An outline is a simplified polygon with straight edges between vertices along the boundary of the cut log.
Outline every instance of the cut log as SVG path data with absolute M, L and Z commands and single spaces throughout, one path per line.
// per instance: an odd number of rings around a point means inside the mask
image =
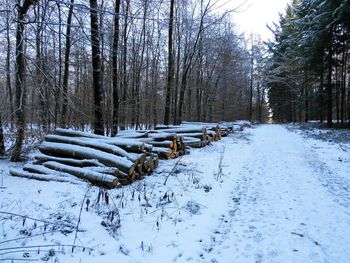
M 74 137 L 83 137 L 99 139 L 104 139 L 109 137 L 98 135 L 90 133 L 84 132 L 68 129 L 57 128 L 54 132 L 54 134 L 65 136 Z
M 114 176 L 106 174 L 104 174 L 92 171 L 85 168 L 80 168 L 62 164 L 57 162 L 50 161 L 43 164 L 44 166 L 57 171 L 63 171 L 63 172 L 71 174 L 77 177 L 88 181 L 94 184 L 109 188 L 113 188 L 117 186 L 118 182 L 118 179 Z
M 83 159 L 96 159 L 100 162 L 107 166 L 115 167 L 124 172 L 128 174 L 132 174 L 135 168 L 135 164 L 126 158 L 103 152 L 102 151 L 86 147 L 76 145 L 72 145 L 63 143 L 43 142 L 39 149 L 43 153 L 48 155 L 52 155 L 60 157 L 65 157 Z
M 172 141 L 178 139 L 178 134 L 174 133 L 167 133 L 160 131 L 161 132 L 156 131 L 158 132 L 152 133 L 150 132 L 148 136 L 150 138 L 155 141 L 161 141 L 168 140 Z
M 128 152 L 121 148 L 117 146 L 105 143 L 95 139 L 87 139 L 76 137 L 68 137 L 57 135 L 49 135 L 45 136 L 45 141 L 52 142 L 64 143 L 69 144 L 83 146 L 95 149 L 109 153 L 123 157 L 125 157 L 130 160 L 134 162 L 135 160 L 130 156 Z
M 197 138 L 201 140 L 205 140 L 206 139 L 206 135 L 205 134 L 201 132 L 196 132 L 198 133 L 179 133 L 178 135 L 185 137 L 190 137 Z
M 40 174 L 44 174 L 56 176 L 63 177 L 73 178 L 72 175 L 66 173 L 53 170 L 42 165 L 30 164 L 25 164 L 23 168 L 23 170 L 28 172 Z
M 153 128 L 156 130 L 162 130 L 166 129 L 177 128 L 181 126 L 177 126 L 173 125 L 175 126 L 171 125 L 157 125 Z
M 127 139 L 116 137 L 112 137 L 114 138 L 99 140 L 102 142 L 110 144 L 115 145 L 123 149 L 128 152 L 139 153 L 143 153 L 146 151 L 147 151 L 152 148 L 152 145 L 147 145 L 144 143 L 140 141 L 133 139 Z
M 202 140 L 197 138 L 191 137 L 184 137 L 183 139 L 183 143 L 185 146 L 196 147 L 196 148 L 199 147 L 203 147 Z
M 54 132 L 54 134 L 60 135 L 64 136 L 75 137 L 89 138 L 96 139 L 100 142 L 111 144 L 119 147 L 127 151 L 128 152 L 134 152 L 141 153 L 145 151 L 145 147 L 148 151 L 153 146 L 147 145 L 145 145 L 141 142 L 131 139 L 126 139 L 119 137 L 109 137 L 78 131 L 58 128 Z
M 169 159 L 172 158 L 172 151 L 168 148 L 157 147 L 153 147 L 152 150 L 152 152 L 158 154 L 159 158 L 165 159 Z
M 122 131 L 115 137 L 118 138 L 127 138 L 132 139 L 143 138 L 147 138 L 148 136 L 148 131 L 139 132 L 137 131 Z
M 154 141 L 154 140 L 150 138 L 147 138 L 143 139 L 139 139 L 142 141 L 155 147 L 173 148 L 174 148 L 174 144 L 173 141 L 163 140 L 165 141 Z
M 112 175 L 116 177 L 118 177 L 120 173 L 120 172 L 117 168 L 111 167 L 103 167 L 92 166 L 88 167 L 83 167 L 86 169 L 90 171 L 97 172 L 99 173 Z
M 10 175 L 23 178 L 39 180 L 40 181 L 49 181 L 62 182 L 66 182 L 75 184 L 79 183 L 73 176 L 72 178 L 66 177 L 61 177 L 56 175 L 42 174 L 25 171 L 24 171 L 20 169 L 11 169 L 10 171 Z
M 81 160 L 69 158 L 56 157 L 43 154 L 38 154 L 34 156 L 35 160 L 34 164 L 41 164 L 48 161 L 55 161 L 60 163 L 78 167 L 97 166 L 106 166 L 98 161 L 99 160 L 93 159 L 83 159 Z
M 187 126 L 189 127 L 185 127 L 171 128 L 162 130 L 162 132 L 175 133 L 179 134 L 184 133 L 202 133 L 206 134 L 206 128 L 201 126 Z

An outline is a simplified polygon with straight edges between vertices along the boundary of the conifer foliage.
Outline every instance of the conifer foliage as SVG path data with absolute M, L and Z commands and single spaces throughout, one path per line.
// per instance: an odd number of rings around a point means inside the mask
M 349 43 L 350 5 L 348 0 L 294 0 L 287 8 L 285 14 L 280 17 L 279 24 L 272 28 L 274 35 L 274 40 L 269 43 L 270 56 L 268 60 L 266 71 L 266 78 L 269 89 L 269 100 L 275 119 L 282 121 L 307 121 L 311 119 L 326 120 L 328 127 L 332 127 L 334 120 L 342 124 L 349 123 L 350 107 L 350 91 L 349 82 L 350 78 L 349 63 Z

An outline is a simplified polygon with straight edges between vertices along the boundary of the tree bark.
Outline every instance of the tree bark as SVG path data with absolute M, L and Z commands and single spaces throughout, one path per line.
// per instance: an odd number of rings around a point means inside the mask
M 13 100 L 13 93 L 11 83 L 11 70 L 10 66 L 11 50 L 10 28 L 10 24 L 9 22 L 10 18 L 9 14 L 7 14 L 6 19 L 6 36 L 7 44 L 6 63 L 6 84 L 9 96 L 10 117 L 10 123 L 11 127 L 13 127 L 13 122 L 14 120 L 13 115 L 14 117 Z
M 71 0 L 70 3 L 68 14 L 67 22 L 66 35 L 66 43 L 65 52 L 64 65 L 63 86 L 62 85 L 63 91 L 63 100 L 62 109 L 61 124 L 60 126 L 64 128 L 67 126 L 67 119 L 68 97 L 68 87 L 69 65 L 70 52 L 71 44 L 71 25 L 73 12 L 74 4 L 74 0 Z
M 165 104 L 164 125 L 168 125 L 170 121 L 171 105 L 171 97 L 173 86 L 174 65 L 173 58 L 173 35 L 174 13 L 174 0 L 171 0 L 170 5 L 169 25 L 168 28 L 168 65 L 167 84 L 166 99 Z
M 327 125 L 330 129 L 332 126 L 333 107 L 332 80 L 332 60 L 333 52 L 332 41 L 330 41 L 330 43 L 328 53 L 328 66 L 327 85 L 326 89 L 327 97 Z
M 20 156 L 23 142 L 24 138 L 25 124 L 26 126 L 25 117 L 26 93 L 25 81 L 24 72 L 25 74 L 24 51 L 24 30 L 25 26 L 24 22 L 24 18 L 31 5 L 35 5 L 38 0 L 25 0 L 22 6 L 18 5 L 17 8 L 17 18 L 16 41 L 16 109 L 16 115 L 17 135 L 15 143 L 13 153 L 12 151 L 11 161 L 20 161 Z
M 135 166 L 133 162 L 122 157 L 117 156 L 113 154 L 108 153 L 98 150 L 87 147 L 81 146 L 62 143 L 45 142 L 38 148 L 41 152 L 47 155 L 52 155 L 60 157 L 74 158 L 83 159 L 95 159 L 107 166 L 116 167 L 122 171 L 130 175 L 134 172 Z
M 111 135 L 114 136 L 118 133 L 119 114 L 119 102 L 118 81 L 118 54 L 119 32 L 119 20 L 120 4 L 120 0 L 116 0 L 115 3 L 114 25 L 113 47 L 112 52 L 112 67 L 113 73 L 112 71 L 113 91 L 113 109 L 112 126 L 112 130 Z
M 0 113 L 0 156 L 3 156 L 5 153 L 4 136 L 3 133 L 2 122 L 1 111 Z
M 103 89 L 101 85 L 101 67 L 100 44 L 100 38 L 97 10 L 97 0 L 90 0 L 91 37 L 92 60 L 93 76 L 94 105 L 94 126 L 93 124 L 95 134 L 104 135 L 103 118 L 102 108 L 103 94 Z
M 128 19 L 130 4 L 130 0 L 126 0 L 126 4 L 125 11 L 124 19 L 123 38 L 123 42 L 122 63 L 122 97 L 123 103 L 120 126 L 121 130 L 125 130 L 126 128 L 126 123 L 127 103 L 127 95 L 128 97 L 127 90 L 128 86 L 127 65 L 127 55 L 128 47 L 127 49 L 128 31 L 127 33 L 128 25 Z
M 58 163 L 56 162 L 51 161 L 44 163 L 45 168 L 46 167 L 57 171 L 61 171 L 65 173 L 71 174 L 79 178 L 90 181 L 92 183 L 103 186 L 109 188 L 113 188 L 118 184 L 118 180 L 115 176 L 92 171 L 86 168 L 80 168 L 67 165 Z

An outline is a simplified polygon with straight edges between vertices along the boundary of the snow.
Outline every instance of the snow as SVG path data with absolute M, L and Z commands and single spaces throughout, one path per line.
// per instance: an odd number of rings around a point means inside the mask
M 4 254 L 9 247 L 39 245 L 60 244 L 73 245 L 81 207 L 81 216 L 75 245 L 86 246 L 94 250 L 76 248 L 72 254 L 70 247 L 55 247 L 55 256 L 42 248 L 40 253 L 29 251 L 29 259 L 49 259 L 53 262 L 229 262 L 330 262 L 345 263 L 350 262 L 350 146 L 349 142 L 332 142 L 303 137 L 303 132 L 295 132 L 282 125 L 259 125 L 231 135 L 204 148 L 192 149 L 190 154 L 174 160 L 162 161 L 154 174 L 129 186 L 107 191 L 102 196 L 100 189 L 83 183 L 76 185 L 52 182 L 41 182 L 8 176 L 8 162 L 0 161 L 0 169 L 3 182 L 0 192 L 0 210 L 47 220 L 62 227 L 47 226 L 47 234 L 43 234 L 42 224 L 37 220 L 38 227 L 34 228 L 34 221 L 27 219 L 23 224 L 23 218 L 15 217 L 10 220 L 8 216 L 0 213 L 0 220 L 3 226 L 0 230 L 0 259 L 15 257 L 23 260 L 23 252 Z M 5 240 L 21 237 L 22 239 L 9 242 Z M 102 198 L 107 192 L 109 203 Z M 118 215 L 111 219 L 110 214 Z M 87 209 L 87 199 L 90 204 Z

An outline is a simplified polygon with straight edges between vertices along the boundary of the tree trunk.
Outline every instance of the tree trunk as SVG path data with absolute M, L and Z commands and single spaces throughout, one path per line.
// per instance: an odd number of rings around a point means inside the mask
M 24 138 L 25 124 L 26 126 L 25 119 L 26 92 L 25 82 L 24 84 L 25 79 L 24 75 L 25 71 L 24 54 L 24 27 L 25 29 L 24 18 L 30 6 L 36 4 L 37 0 L 25 0 L 22 6 L 17 5 L 17 18 L 16 41 L 16 117 L 17 135 L 14 147 L 11 158 L 11 161 L 20 161 L 20 156 L 23 142 Z
M 58 82 L 58 86 L 56 86 L 55 91 L 55 99 L 54 118 L 54 125 L 56 129 L 58 122 L 58 115 L 60 107 L 60 96 L 62 85 L 62 25 L 61 8 L 60 3 L 57 3 L 58 13 L 59 25 L 59 29 L 58 38 L 59 36 L 58 45 L 58 51 L 59 63 Z
M 252 118 L 252 114 L 253 98 L 253 81 L 254 67 L 253 50 L 254 47 L 252 47 L 252 52 L 250 62 L 251 63 L 250 68 L 250 83 L 249 104 L 249 119 L 251 122 Z
M 99 35 L 100 37 L 97 10 L 97 0 L 90 0 L 90 6 L 91 28 L 91 40 L 92 58 L 93 80 L 94 102 L 94 134 L 104 135 L 103 118 L 102 110 L 103 90 L 101 84 L 101 67 L 100 46 L 100 42 Z
M 320 122 L 322 122 L 323 124 L 324 118 L 324 85 L 324 72 L 323 61 L 322 64 L 320 79 L 319 96 L 319 108 L 320 116 L 319 114 Z
M 114 136 L 118 133 L 118 129 L 119 117 L 118 113 L 119 111 L 119 102 L 118 81 L 118 54 L 119 32 L 119 20 L 120 4 L 120 0 L 116 0 L 115 3 L 114 25 L 113 47 L 112 52 L 112 67 L 113 73 L 112 71 L 113 93 L 113 109 L 112 126 L 112 130 L 111 135 Z
M 174 8 L 174 0 L 171 0 L 170 5 L 170 14 L 169 18 L 168 35 L 168 65 L 167 84 L 166 99 L 165 103 L 165 107 L 164 124 L 168 125 L 170 121 L 171 105 L 171 97 L 173 86 L 174 65 L 173 58 L 173 40 Z
M 328 66 L 327 85 L 326 89 L 327 97 L 327 125 L 330 129 L 332 126 L 332 115 L 333 107 L 332 80 L 332 60 L 333 52 L 332 41 L 330 41 L 330 44 L 328 52 Z
M 7 15 L 6 20 L 6 33 L 7 45 L 6 64 L 6 84 L 9 96 L 10 117 L 10 121 L 11 129 L 13 126 L 13 122 L 14 120 L 13 115 L 14 117 L 13 100 L 13 94 L 11 84 L 11 71 L 10 67 L 11 49 L 10 29 L 10 25 L 9 20 L 10 19 L 9 15 Z
M 4 138 L 2 125 L 2 120 L 1 111 L 0 113 L 0 156 L 3 156 L 5 153 L 5 151 Z
M 122 109 L 120 126 L 121 130 L 125 130 L 126 128 L 126 124 L 127 104 L 127 90 L 128 86 L 127 71 L 127 47 L 128 31 L 127 33 L 128 25 L 128 19 L 130 4 L 130 0 L 126 0 L 126 4 L 125 11 L 124 19 L 123 38 L 123 44 L 122 65 L 122 95 L 123 105 Z
M 71 0 L 70 3 L 67 21 L 66 36 L 66 43 L 65 52 L 64 65 L 63 86 L 63 100 L 62 109 L 61 124 L 60 126 L 64 128 L 67 126 L 67 118 L 68 98 L 68 86 L 69 66 L 69 62 L 71 43 L 71 25 L 73 12 L 74 4 L 74 0 Z
M 347 62 L 348 52 L 346 48 L 343 54 L 342 73 L 341 72 L 342 77 L 341 86 L 341 100 L 340 104 L 341 110 L 340 108 L 341 114 L 340 118 L 342 124 L 344 123 L 345 109 L 346 91 L 346 78 L 347 66 Z
M 309 95 L 308 78 L 308 72 L 306 69 L 305 74 L 305 122 L 307 123 L 309 120 Z

